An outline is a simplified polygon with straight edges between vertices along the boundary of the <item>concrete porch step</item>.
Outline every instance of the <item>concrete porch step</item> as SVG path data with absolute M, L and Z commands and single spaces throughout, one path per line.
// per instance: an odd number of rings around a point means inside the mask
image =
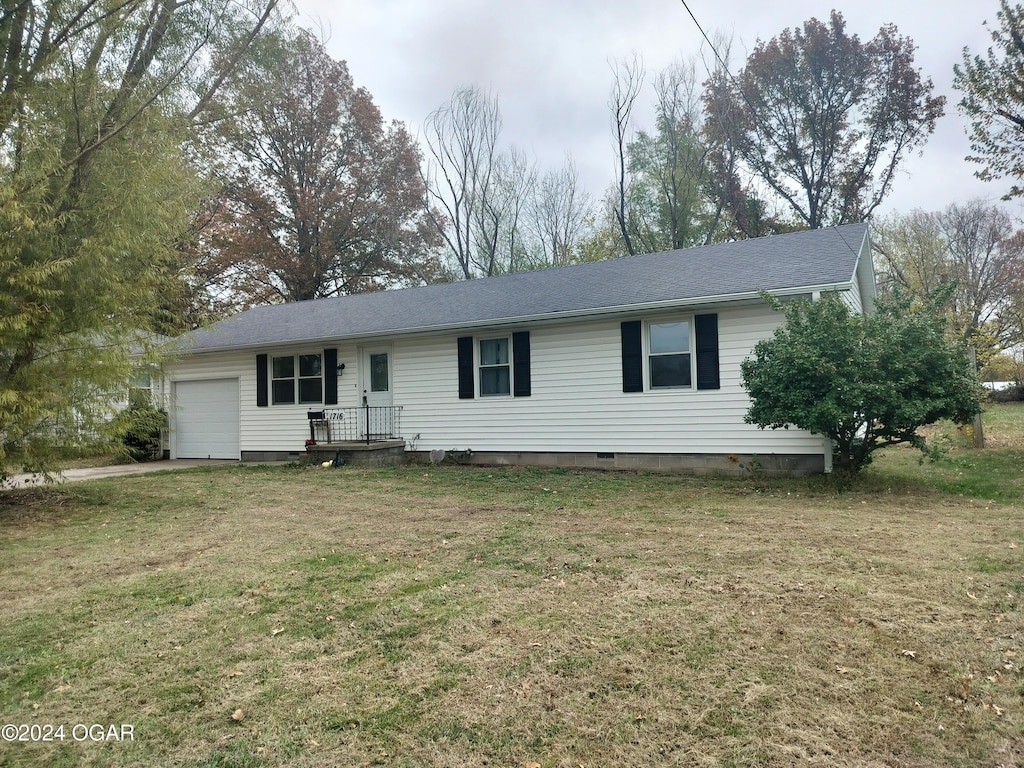
M 384 439 L 367 442 L 363 441 L 342 441 L 316 444 L 305 447 L 309 463 L 318 465 L 339 457 L 345 465 L 368 466 L 394 465 L 405 462 L 405 439 Z

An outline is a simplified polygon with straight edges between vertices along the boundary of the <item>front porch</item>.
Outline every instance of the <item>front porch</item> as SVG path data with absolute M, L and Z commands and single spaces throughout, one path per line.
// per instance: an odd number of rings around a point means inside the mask
M 399 464 L 405 462 L 405 441 L 401 439 L 375 441 L 368 443 L 364 441 L 345 441 L 329 443 L 319 443 L 305 446 L 308 462 L 317 465 L 337 460 L 343 465 L 366 466 L 379 466 Z
M 320 464 L 330 461 L 337 461 L 343 464 L 374 466 L 401 463 L 405 458 L 405 440 L 401 436 L 401 406 L 364 406 L 352 407 L 327 408 L 317 411 L 308 411 L 310 435 L 305 447 L 306 453 L 311 463 Z

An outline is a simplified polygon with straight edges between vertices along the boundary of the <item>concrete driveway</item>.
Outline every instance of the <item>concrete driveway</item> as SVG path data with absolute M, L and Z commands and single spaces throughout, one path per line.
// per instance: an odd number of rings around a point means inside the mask
M 179 459 L 127 464 L 71 469 L 66 470 L 55 477 L 57 483 L 75 482 L 94 479 L 207 466 L 221 466 L 241 463 L 234 460 L 205 460 Z M 17 474 L 8 479 L 5 483 L 0 484 L 0 490 L 29 487 L 45 484 L 42 476 L 33 474 Z

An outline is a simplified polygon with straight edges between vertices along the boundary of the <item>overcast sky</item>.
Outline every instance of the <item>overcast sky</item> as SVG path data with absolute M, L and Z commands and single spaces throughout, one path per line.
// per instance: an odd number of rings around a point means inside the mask
M 345 60 L 357 85 L 368 89 L 387 120 L 398 119 L 417 135 L 425 117 L 463 84 L 490 88 L 497 95 L 504 123 L 502 143 L 517 145 L 538 161 L 541 170 L 560 166 L 566 153 L 572 154 L 587 190 L 597 199 L 615 178 L 608 100 L 612 79 L 609 62 L 640 54 L 648 72 L 656 72 L 675 60 L 701 54 L 702 36 L 680 0 L 465 0 L 296 0 L 301 24 L 318 30 L 333 58 Z M 984 20 L 995 23 L 998 0 L 862 0 L 842 6 L 804 0 L 688 0 L 690 9 L 711 38 L 717 31 L 733 37 L 733 70 L 740 69 L 757 39 L 768 40 L 814 16 L 826 22 L 833 6 L 844 14 L 848 33 L 869 41 L 883 24 L 892 23 L 918 46 L 915 64 L 947 99 L 946 113 L 920 156 L 910 158 L 881 212 L 937 209 L 978 196 L 996 201 L 1005 189 L 973 178 L 974 166 L 963 160 L 969 149 L 964 120 L 955 106 L 960 97 L 952 88 L 953 64 L 960 62 L 964 45 L 979 54 L 991 43 Z M 646 90 L 636 127 L 651 129 L 653 92 Z

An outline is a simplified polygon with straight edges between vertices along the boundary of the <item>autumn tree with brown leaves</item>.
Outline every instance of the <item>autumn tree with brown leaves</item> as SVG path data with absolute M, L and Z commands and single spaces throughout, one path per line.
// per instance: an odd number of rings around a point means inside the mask
M 723 127 L 725 136 L 738 153 L 746 171 L 763 183 L 784 202 L 796 220 L 811 228 L 862 221 L 885 199 L 902 160 L 926 141 L 943 111 L 945 97 L 932 95 L 933 85 L 914 68 L 914 44 L 909 38 L 900 36 L 894 25 L 884 25 L 873 39 L 865 43 L 857 36 L 847 34 L 842 14 L 834 10 L 827 24 L 812 18 L 800 28 L 788 29 L 775 38 L 757 43 L 743 70 L 733 77 L 720 70 L 709 83 L 706 122 Z
M 982 365 L 1001 349 L 1012 349 L 1024 342 L 1024 230 L 1017 229 L 1006 209 L 976 198 L 963 204 L 952 204 L 937 212 L 914 211 L 907 215 L 894 214 L 874 222 L 872 240 L 883 293 L 901 292 L 922 302 L 946 285 L 953 285 L 944 308 L 951 337 L 962 346 L 975 346 Z
M 331 58 L 317 39 L 302 31 L 290 37 L 278 38 L 259 67 L 252 67 L 230 88 L 228 108 L 234 113 L 216 127 L 204 148 L 222 188 L 210 203 L 209 218 L 198 239 L 200 269 L 209 282 L 208 292 L 233 309 L 268 303 L 307 300 L 428 282 L 436 278 L 438 237 L 423 208 L 424 190 L 419 172 L 420 156 L 413 140 L 401 123 L 386 125 L 369 92 L 355 86 L 345 63 Z

